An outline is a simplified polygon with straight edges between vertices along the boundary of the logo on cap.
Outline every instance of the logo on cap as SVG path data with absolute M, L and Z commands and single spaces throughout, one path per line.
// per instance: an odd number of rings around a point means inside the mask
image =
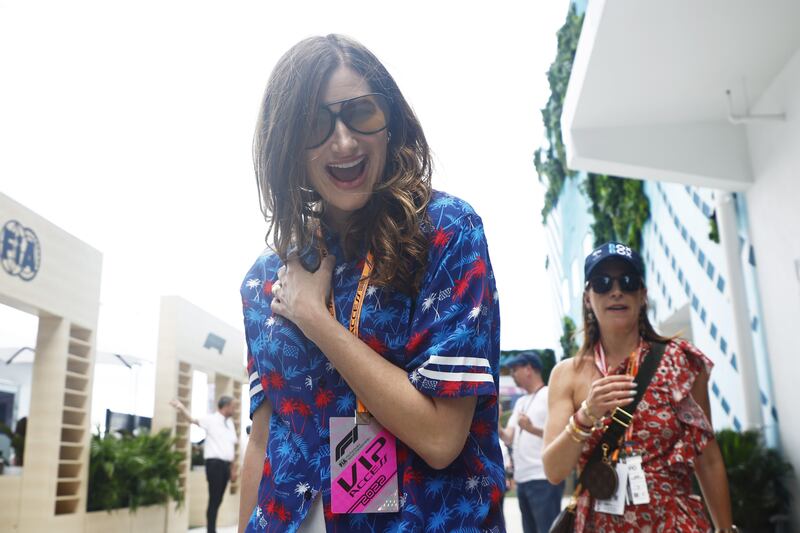
M 626 256 L 632 258 L 632 252 L 631 248 L 625 245 L 617 243 L 618 244 L 609 243 L 608 248 L 608 253 L 617 255 L 621 255 Z

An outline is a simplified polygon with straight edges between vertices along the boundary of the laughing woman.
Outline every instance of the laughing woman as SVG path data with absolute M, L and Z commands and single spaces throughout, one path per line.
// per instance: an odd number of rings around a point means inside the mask
M 546 476 L 553 484 L 561 481 L 577 466 L 581 472 L 582 490 L 578 498 L 574 531 L 623 532 L 707 532 L 711 527 L 700 498 L 692 494 L 692 474 L 697 476 L 708 509 L 718 532 L 733 532 L 728 485 L 724 464 L 710 422 L 708 381 L 712 363 L 687 341 L 665 338 L 656 333 L 646 315 L 647 291 L 643 284 L 644 266 L 639 255 L 624 244 L 606 243 L 587 256 L 584 269 L 586 283 L 583 300 L 584 341 L 578 355 L 556 366 L 550 378 L 549 417 L 545 428 L 543 462 Z M 604 472 L 602 462 L 617 471 L 616 492 L 613 481 L 596 474 Z M 606 491 L 619 498 L 594 497 Z M 592 454 L 605 452 L 607 463 Z M 634 411 L 629 407 L 644 392 Z M 632 503 L 626 503 L 626 490 Z
M 242 286 L 250 379 L 252 434 L 244 457 L 239 531 L 264 532 L 504 531 L 498 505 L 505 481 L 497 431 L 499 316 L 494 280 L 481 220 L 466 202 L 431 189 L 429 151 L 420 124 L 384 66 L 362 45 L 344 37 L 331 35 L 303 40 L 288 51 L 275 67 L 265 91 L 254 141 L 254 159 L 263 211 L 269 223 L 270 249 L 255 261 Z

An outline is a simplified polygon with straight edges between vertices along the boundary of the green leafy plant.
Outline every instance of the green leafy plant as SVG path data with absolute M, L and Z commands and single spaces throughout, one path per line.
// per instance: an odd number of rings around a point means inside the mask
M 725 463 L 730 490 L 734 522 L 748 533 L 774 532 L 773 520 L 788 513 L 790 506 L 790 494 L 787 486 L 793 469 L 776 450 L 765 447 L 760 433 L 756 430 L 740 432 L 727 429 L 716 432 L 716 438 Z
M 556 206 L 566 181 L 577 174 L 567 167 L 565 150 L 560 122 L 564 101 L 584 17 L 577 14 L 574 4 L 570 8 L 565 23 L 557 33 L 558 41 L 557 55 L 547 74 L 551 92 L 547 104 L 542 110 L 548 146 L 537 149 L 534 155 L 534 164 L 540 180 L 547 185 L 542 216 L 545 224 L 549 214 Z M 582 182 L 580 188 L 591 204 L 589 211 L 594 219 L 592 227 L 596 245 L 613 240 L 624 242 L 641 250 L 643 228 L 650 215 L 649 201 L 644 191 L 643 181 L 589 173 Z
M 512 405 L 508 408 L 503 410 L 503 411 L 499 418 L 499 425 L 502 427 L 506 427 L 508 423 L 508 420 L 513 412 L 513 405 Z
M 175 450 L 175 439 L 167 429 L 154 434 L 144 433 L 134 436 L 125 436 L 119 437 L 109 434 L 103 437 L 94 434 L 91 441 L 87 506 L 88 511 L 117 509 L 127 507 L 134 511 L 140 506 L 166 503 L 170 499 L 182 504 L 184 495 L 180 482 L 181 463 L 183 454 Z
M 539 351 L 540 358 L 542 362 L 542 377 L 545 384 L 549 384 L 549 378 L 552 371 L 556 363 L 556 359 L 554 350 L 550 349 L 543 349 Z
M 604 175 L 588 174 L 582 185 L 582 189 L 591 202 L 590 211 L 594 218 L 592 226 L 595 247 L 612 240 L 623 242 L 641 251 L 642 241 L 642 232 L 644 225 L 650 216 L 650 207 L 649 200 L 645 194 L 643 181 Z
M 579 347 L 575 339 L 576 333 L 576 325 L 570 316 L 564 316 L 562 320 L 562 335 L 559 340 L 563 351 L 563 358 L 567 358 L 571 357 L 577 353 Z
M 547 135 L 548 146 L 537 149 L 534 154 L 534 164 L 540 179 L 547 187 L 542 215 L 544 222 L 550 212 L 556 205 L 566 180 L 575 174 L 566 167 L 566 152 L 563 144 L 560 123 L 564 100 L 584 17 L 577 14 L 575 6 L 571 5 L 565 22 L 556 35 L 558 40 L 556 59 L 549 68 L 547 76 L 551 91 L 547 104 L 541 111 Z
M 713 211 L 709 218 L 709 231 L 708 238 L 712 241 L 719 244 L 720 243 L 720 239 L 717 220 L 716 211 Z

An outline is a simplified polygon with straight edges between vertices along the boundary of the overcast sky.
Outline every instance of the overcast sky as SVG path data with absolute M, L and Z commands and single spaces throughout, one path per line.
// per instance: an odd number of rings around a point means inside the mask
M 203 1 L 53 2 L 0 0 L 0 190 L 102 252 L 103 273 L 97 349 L 155 359 L 160 294 L 177 294 L 242 330 L 239 284 L 263 245 L 265 225 L 259 211 L 250 150 L 259 102 L 270 71 L 281 54 L 298 40 L 314 34 L 343 33 L 360 40 L 384 62 L 418 115 L 436 157 L 434 186 L 468 200 L 483 218 L 500 295 L 503 349 L 556 346 L 559 328 L 545 267 L 546 243 L 540 215 L 543 193 L 531 160 L 543 137 L 540 110 L 549 94 L 545 73 L 555 54 L 555 33 L 565 18 L 568 1 L 500 2 L 207 2 Z M 35 321 L 0 308 L 0 346 L 31 344 Z

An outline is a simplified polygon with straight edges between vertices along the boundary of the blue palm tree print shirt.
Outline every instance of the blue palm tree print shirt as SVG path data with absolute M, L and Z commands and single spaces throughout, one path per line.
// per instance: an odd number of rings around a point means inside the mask
M 392 289 L 369 286 L 362 311 L 359 337 L 379 354 L 406 371 L 410 382 L 421 392 L 432 397 L 477 396 L 478 401 L 465 447 L 451 465 L 438 471 L 430 467 L 410 448 L 397 440 L 397 456 L 400 509 L 397 513 L 332 514 L 330 504 L 329 417 L 353 415 L 356 402 L 354 393 L 322 353 L 293 323 L 270 312 L 271 288 L 282 262 L 270 251 L 259 257 L 248 273 L 241 288 L 248 352 L 251 416 L 267 398 L 273 406 L 257 504 L 247 526 L 247 532 L 296 532 L 315 498 L 321 495 L 328 532 L 382 533 L 387 532 L 475 532 L 500 533 L 504 531 L 499 507 L 505 484 L 498 434 L 497 406 L 499 343 L 499 305 L 482 222 L 466 201 L 435 191 L 428 208 L 430 225 L 423 228 L 430 241 L 428 263 L 419 294 L 413 298 Z M 332 278 L 336 316 L 346 328 L 364 258 L 346 261 L 337 238 L 325 238 L 329 251 L 338 257 Z

